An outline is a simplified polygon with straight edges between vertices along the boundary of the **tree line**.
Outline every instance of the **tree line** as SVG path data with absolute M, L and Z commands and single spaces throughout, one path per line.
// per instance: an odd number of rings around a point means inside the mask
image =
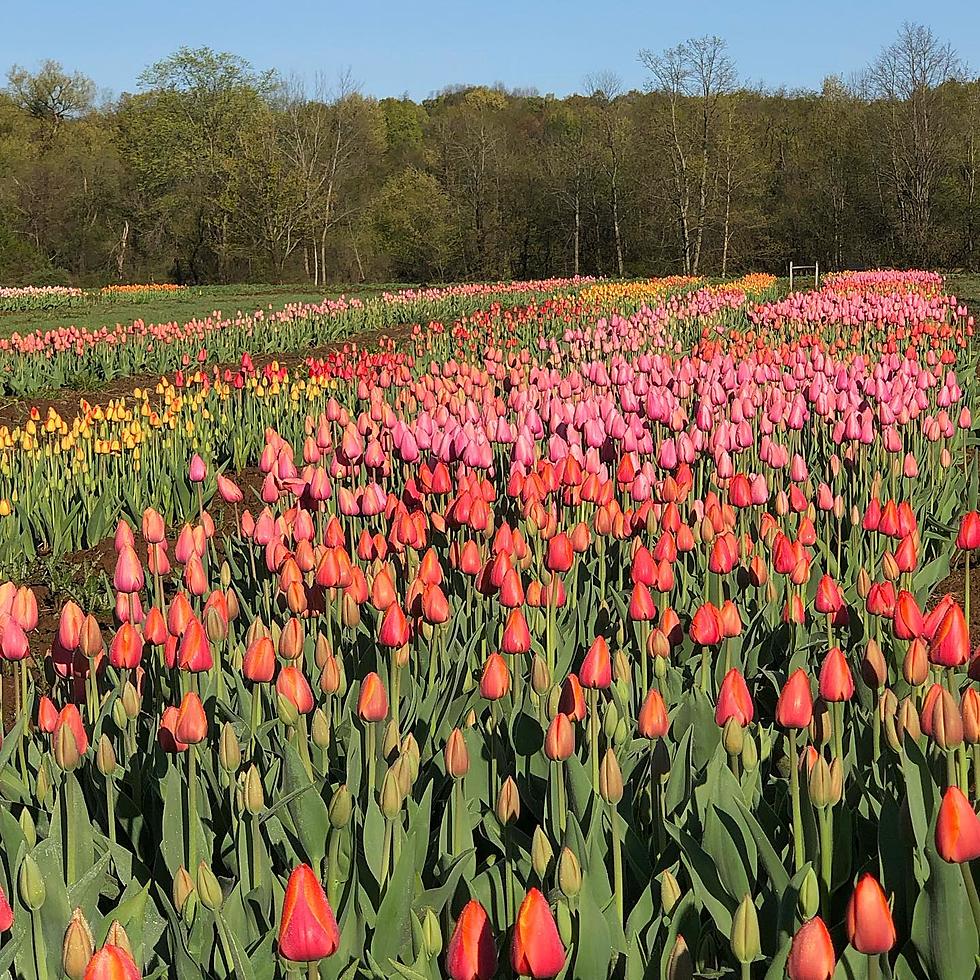
M 648 82 L 642 90 L 628 90 L 608 71 L 587 77 L 583 92 L 562 98 L 499 87 L 452 87 L 424 100 L 367 97 L 348 75 L 308 84 L 257 69 L 236 55 L 186 47 L 144 71 L 136 92 L 99 101 L 94 81 L 49 60 L 36 69 L 12 68 L 0 96 L 0 284 L 168 280 L 188 283 L 273 280 L 330 283 L 526 278 L 555 274 L 642 275 L 673 273 L 728 275 L 750 269 L 780 271 L 788 260 L 818 260 L 824 268 L 902 265 L 974 269 L 978 267 L 980 86 L 951 47 L 924 26 L 907 24 L 856 79 L 826 78 L 820 91 L 768 90 L 744 84 L 723 39 L 709 36 L 638 54 Z

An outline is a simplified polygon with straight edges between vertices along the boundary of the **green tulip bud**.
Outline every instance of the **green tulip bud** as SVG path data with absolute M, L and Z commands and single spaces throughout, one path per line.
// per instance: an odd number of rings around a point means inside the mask
M 25 808 L 21 812 L 19 819 L 19 824 L 28 850 L 32 850 L 37 845 L 37 835 L 35 823 L 29 811 Z
M 111 743 L 106 734 L 103 733 L 100 738 L 96 754 L 96 760 L 99 771 L 104 777 L 110 777 L 114 775 L 117 767 L 117 762 L 115 753 Z M 117 701 L 116 704 L 121 703 Z
M 680 886 L 676 878 L 669 869 L 665 869 L 661 874 L 659 878 L 660 884 L 660 895 L 661 909 L 665 915 L 669 915 L 681 897 L 681 891 Z
M 352 799 L 350 791 L 346 784 L 342 784 L 334 793 L 329 803 L 328 814 L 331 826 L 336 829 L 341 829 L 347 826 L 352 816 Z
M 253 763 L 245 773 L 245 777 L 243 797 L 244 809 L 253 816 L 261 813 L 265 806 L 264 787 L 258 770 Z
M 539 880 L 543 880 L 547 874 L 554 856 L 554 852 L 551 843 L 542 827 L 538 825 L 535 829 L 532 839 L 531 850 L 532 866 Z
M 279 720 L 288 727 L 294 727 L 298 724 L 299 714 L 297 709 L 293 702 L 277 693 L 277 709 Z
M 550 690 L 547 701 L 547 714 L 549 718 L 553 718 L 557 713 L 561 695 L 561 687 L 557 685 Z
M 811 864 L 808 868 L 801 885 L 798 898 L 798 906 L 801 919 L 806 921 L 816 915 L 819 909 L 820 895 L 820 890 L 817 876 Z
M 426 908 L 422 922 L 422 933 L 425 949 L 429 958 L 437 958 L 442 950 L 443 940 L 438 918 L 434 911 L 430 908 Z
M 180 913 L 182 920 L 188 929 L 192 927 L 196 917 L 196 912 L 199 902 L 198 893 L 195 891 L 189 894 Z
M 130 681 L 126 681 L 124 686 L 121 700 L 128 720 L 135 720 L 138 716 L 141 709 L 141 703 L 142 699 L 137 689 Z
M 223 590 L 227 590 L 232 582 L 232 570 L 227 560 L 224 560 L 221 565 L 219 575 L 219 579 Z
M 209 911 L 216 911 L 221 908 L 223 901 L 223 895 L 221 887 L 215 875 L 207 863 L 202 860 L 199 864 L 197 872 L 196 889 L 202 903 Z
M 221 729 L 219 745 L 219 761 L 222 769 L 227 773 L 236 773 L 241 764 L 241 748 L 233 727 L 230 722 L 225 722 Z
M 382 756 L 387 760 L 391 760 L 400 748 L 401 738 L 398 726 L 392 718 L 386 725 L 382 742 Z
M 130 940 L 125 929 L 118 920 L 113 920 L 107 933 L 106 940 L 106 944 L 118 947 L 127 953 L 135 960 L 135 958 Z
M 743 742 L 743 746 L 741 756 L 743 766 L 746 772 L 752 772 L 757 768 L 759 760 L 757 743 L 750 732 L 745 732 Z
M 112 703 L 112 714 L 113 722 L 119 730 L 125 729 L 129 720 L 122 700 L 118 698 Z
M 731 717 L 726 722 L 722 734 L 722 740 L 726 753 L 730 756 L 739 756 L 744 746 L 744 730 L 735 717 Z
M 566 898 L 573 899 L 580 893 L 582 885 L 582 873 L 580 864 L 575 854 L 567 847 L 563 847 L 559 855 L 558 872 L 559 887 L 562 893 Z
M 38 774 L 35 783 L 35 797 L 39 803 L 44 804 L 51 793 L 52 787 L 49 764 L 47 754 L 42 759 L 38 770 Z
M 610 700 L 607 704 L 604 712 L 602 728 L 604 736 L 609 740 L 613 739 L 619 720 L 619 713 L 614 701 Z
M 94 952 L 94 939 L 91 929 L 80 908 L 76 908 L 73 912 L 64 936 L 62 952 L 62 970 L 70 980 L 83 980 L 87 965 Z
M 29 911 L 36 912 L 40 910 L 46 901 L 46 888 L 43 876 L 35 860 L 31 854 L 26 854 L 21 863 L 18 875 L 18 884 L 21 901 Z
M 821 753 L 814 763 L 810 771 L 808 779 L 808 788 L 810 799 L 813 805 L 822 809 L 833 803 L 833 794 L 832 779 L 830 768 Z
M 394 820 L 397 816 L 402 807 L 402 793 L 398 786 L 398 777 L 393 769 L 389 769 L 385 774 L 384 781 L 381 785 L 381 811 L 386 820 Z
M 409 763 L 404 757 L 400 755 L 392 767 L 402 798 L 405 799 L 411 794 L 412 786 L 411 768 Z
M 312 717 L 311 736 L 314 744 L 321 750 L 325 750 L 329 747 L 331 740 L 331 735 L 330 726 L 324 711 L 318 707 L 313 713 Z
M 420 767 L 420 750 L 417 742 L 413 734 L 410 733 L 403 738 L 401 749 L 402 756 L 406 761 L 413 784 L 418 779 Z
M 748 964 L 754 961 L 760 955 L 761 949 L 758 918 L 756 907 L 750 895 L 746 893 L 733 918 L 731 937 L 731 944 L 733 955 L 740 964 Z

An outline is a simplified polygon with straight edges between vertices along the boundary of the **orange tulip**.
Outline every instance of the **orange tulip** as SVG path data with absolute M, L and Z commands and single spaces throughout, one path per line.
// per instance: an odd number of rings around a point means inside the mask
M 485 662 L 480 683 L 480 692 L 482 697 L 487 700 L 497 700 L 505 696 L 510 690 L 510 675 L 505 659 L 498 653 L 491 653 Z
M 715 714 L 715 720 L 718 727 L 723 727 L 730 718 L 735 718 L 740 726 L 744 727 L 754 719 L 754 704 L 743 676 L 737 668 L 731 668 L 725 676 L 720 689 Z
M 91 957 L 85 971 L 84 980 L 141 980 L 141 973 L 130 954 L 121 947 L 113 945 L 107 943 Z
M 937 850 L 944 860 L 951 863 L 961 863 L 973 860 L 980 856 L 980 821 L 972 806 L 959 788 L 951 785 L 946 791 L 941 804 L 936 824 L 935 839 Z
M 819 694 L 827 702 L 839 702 L 852 700 L 855 690 L 854 681 L 846 658 L 839 647 L 833 647 L 828 653 L 822 664 L 819 679 Z
M 833 944 L 826 926 L 821 918 L 817 916 L 804 923 L 793 937 L 787 965 L 787 970 L 790 980 L 831 980 L 836 967 L 836 962 Z
M 545 980 L 556 976 L 564 967 L 566 954 L 553 915 L 546 899 L 538 889 L 531 887 L 520 907 L 513 931 L 511 950 L 511 966 L 519 976 Z
M 888 952 L 895 944 L 897 937 L 892 915 L 884 892 L 875 877 L 866 872 L 859 880 L 848 903 L 846 917 L 848 937 L 852 946 L 860 953 L 872 955 Z
M 311 962 L 333 955 L 339 946 L 340 936 L 335 917 L 321 885 L 313 871 L 308 865 L 303 864 L 296 867 L 290 876 L 283 901 L 278 942 L 279 955 L 293 962 Z
M 282 669 L 276 682 L 276 689 L 277 693 L 291 703 L 296 709 L 299 714 L 307 714 L 313 710 L 314 704 L 313 696 L 308 682 L 300 669 L 288 666 Z
M 371 672 L 363 680 L 360 689 L 358 703 L 358 715 L 364 722 L 378 722 L 387 717 L 389 706 L 387 694 L 382 681 L 377 672 Z
M 201 700 L 195 692 L 190 691 L 185 694 L 177 713 L 174 726 L 174 735 L 177 741 L 186 745 L 196 744 L 203 741 L 207 737 L 208 727 L 208 721 Z
M 809 676 L 803 668 L 798 668 L 789 678 L 781 691 L 776 708 L 776 721 L 781 727 L 799 729 L 808 727 L 812 718 L 813 704 Z
M 599 636 L 593 641 L 578 673 L 579 680 L 583 687 L 595 689 L 606 689 L 612 684 L 612 677 L 611 660 L 608 645 L 604 637 Z
M 648 739 L 655 739 L 665 736 L 669 729 L 669 721 L 665 704 L 659 691 L 655 689 L 650 689 L 638 715 L 638 730 L 641 736 Z

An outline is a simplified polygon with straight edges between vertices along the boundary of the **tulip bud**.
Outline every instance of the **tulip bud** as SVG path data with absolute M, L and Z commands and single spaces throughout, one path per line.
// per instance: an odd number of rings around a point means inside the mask
M 901 733 L 907 734 L 914 740 L 918 740 L 922 733 L 918 711 L 911 697 L 906 697 L 899 705 L 896 717 L 896 729 Z
M 544 659 L 536 653 L 532 661 L 531 678 L 531 683 L 533 691 L 540 697 L 544 696 L 551 690 L 552 684 L 550 671 Z
M 808 869 L 801 884 L 798 899 L 798 907 L 801 919 L 807 921 L 818 913 L 820 899 L 820 889 L 816 874 L 811 864 Z
M 88 963 L 94 953 L 94 939 L 91 929 L 80 908 L 76 908 L 73 912 L 64 936 L 62 951 L 62 970 L 70 980 L 83 980 Z
M 277 692 L 276 696 L 278 717 L 283 724 L 290 728 L 297 726 L 299 719 L 299 712 L 293 701 Z
M 402 803 L 402 794 L 398 782 L 397 775 L 394 768 L 389 768 L 385 775 L 382 785 L 380 797 L 380 804 L 381 812 L 387 820 L 394 820 L 398 816 Z
M 739 963 L 744 965 L 752 962 L 760 955 L 761 947 L 758 918 L 756 907 L 750 895 L 746 894 L 739 906 L 733 918 L 731 936 L 730 936 L 732 952 Z
M 219 745 L 219 761 L 222 768 L 226 773 L 235 773 L 241 765 L 241 748 L 233 727 L 230 722 L 225 722 L 221 730 Z
M 603 717 L 602 731 L 605 738 L 610 740 L 614 737 L 619 721 L 619 713 L 614 701 L 610 700 L 606 705 Z
M 121 699 L 117 698 L 112 704 L 112 719 L 117 728 L 121 730 L 125 728 L 129 720 L 126 713 L 125 707 Z
M 332 827 L 336 829 L 344 829 L 350 821 L 353 807 L 351 794 L 346 784 L 342 784 L 333 794 L 328 809 L 328 815 Z
M 384 731 L 382 742 L 382 757 L 387 760 L 391 760 L 399 749 L 401 738 L 399 728 L 392 718 L 387 724 Z
M 97 767 L 103 776 L 110 777 L 115 773 L 117 766 L 116 756 L 109 738 L 103 733 L 100 738 L 96 754 Z
M 574 931 L 572 922 L 571 911 L 568 904 L 563 901 L 559 901 L 556 908 L 555 919 L 559 937 L 562 943 L 567 947 L 573 942 L 574 936 Z
M 37 777 L 35 781 L 35 798 L 39 803 L 44 804 L 47 800 L 52 789 L 52 785 L 49 765 L 48 760 L 48 756 L 44 756 L 39 767 Z
M 614 656 L 612 661 L 613 671 L 613 679 L 626 690 L 623 693 L 628 695 L 632 681 L 632 672 L 629 660 L 624 650 L 619 649 Z
M 582 873 L 580 864 L 575 854 L 568 847 L 564 847 L 559 855 L 558 870 L 559 887 L 563 895 L 569 899 L 573 899 L 581 892 L 582 882 Z
M 442 935 L 438 918 L 434 911 L 430 908 L 426 908 L 424 914 L 421 927 L 423 941 L 426 953 L 429 958 L 437 958 L 441 952 L 443 944 Z
M 680 886 L 676 878 L 669 869 L 665 869 L 661 874 L 659 879 L 660 883 L 660 895 L 661 909 L 665 915 L 669 915 L 680 900 L 682 894 Z
M 816 807 L 825 808 L 835 802 L 833 798 L 832 778 L 830 768 L 822 754 L 818 754 L 817 758 L 810 771 L 808 785 L 810 800 Z
M 105 944 L 116 947 L 123 950 L 132 960 L 134 957 L 131 943 L 125 929 L 118 920 L 113 920 L 107 933 Z
M 46 888 L 43 876 L 35 860 L 31 854 L 26 854 L 21 863 L 18 874 L 18 885 L 21 901 L 30 912 L 37 912 L 44 905 L 46 898 Z
M 532 866 L 538 878 L 543 881 L 549 871 L 554 855 L 551 843 L 542 827 L 538 825 L 535 830 L 532 839 L 531 848 Z
M 746 732 L 744 736 L 743 746 L 741 754 L 741 758 L 743 767 L 746 772 L 752 772 L 757 768 L 759 761 L 759 751 L 754 738 L 751 733 Z
M 217 911 L 223 903 L 223 896 L 220 884 L 208 864 L 202 860 L 198 866 L 196 884 L 196 889 L 202 904 L 211 911 Z
M 730 756 L 739 756 L 743 750 L 744 744 L 744 730 L 739 723 L 737 718 L 733 716 L 728 719 L 723 727 L 722 740 L 726 753 Z
M 420 767 L 420 750 L 417 742 L 413 734 L 409 733 L 404 739 L 402 743 L 401 750 L 402 756 L 406 762 L 409 770 L 412 782 L 418 779 Z
M 141 709 L 141 703 L 142 699 L 137 689 L 130 681 L 126 681 L 124 686 L 121 700 L 127 717 L 131 721 L 137 718 Z
M 501 826 L 505 827 L 509 824 L 518 820 L 520 815 L 520 799 L 517 785 L 512 777 L 508 776 L 504 782 L 499 793 L 496 806 L 496 814 Z
M 831 806 L 835 806 L 841 801 L 843 793 L 843 763 L 841 759 L 835 756 L 830 763 L 831 785 Z
M 37 845 L 37 835 L 35 823 L 29 811 L 25 808 L 21 812 L 18 822 L 26 845 L 30 851 Z
M 173 881 L 172 892 L 174 906 L 182 915 L 188 899 L 195 893 L 195 886 L 193 881 L 186 868 L 181 864 Z
M 856 590 L 859 596 L 862 600 L 866 599 L 870 591 L 872 584 L 870 576 L 866 569 L 862 567 L 858 570 Z
M 678 934 L 667 963 L 665 974 L 666 980 L 693 980 L 693 964 L 689 949 L 683 936 Z
M 599 783 L 600 796 L 605 802 L 615 806 L 622 800 L 624 788 L 621 770 L 613 748 L 608 748 L 600 764 Z
M 311 738 L 316 747 L 322 750 L 326 750 L 329 746 L 331 741 L 331 735 L 329 723 L 323 709 L 318 707 L 314 711 L 312 716 L 311 733 Z
M 254 763 L 246 772 L 244 786 L 244 807 L 247 812 L 253 815 L 259 814 L 265 807 L 264 789 L 260 775 Z
M 460 729 L 456 728 L 452 732 L 444 747 L 444 756 L 446 771 L 448 775 L 455 779 L 463 777 L 468 772 L 470 763 L 468 751 L 465 740 Z
M 63 771 L 70 772 L 76 769 L 82 760 L 75 737 L 68 724 L 62 724 L 57 729 L 54 736 L 53 752 L 56 763 Z

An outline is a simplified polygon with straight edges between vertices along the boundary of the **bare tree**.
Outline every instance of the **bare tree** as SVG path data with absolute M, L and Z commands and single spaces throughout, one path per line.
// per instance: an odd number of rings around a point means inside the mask
M 709 209 L 709 194 L 713 183 L 711 169 L 716 161 L 718 120 L 723 114 L 723 99 L 735 90 L 737 83 L 736 69 L 727 51 L 726 41 L 716 36 L 705 36 L 688 40 L 659 54 L 644 49 L 639 55 L 641 62 L 651 72 L 653 88 L 665 96 L 666 108 L 664 123 L 665 139 L 671 158 L 672 184 L 685 272 L 696 276 L 700 270 L 703 244 Z
M 944 43 L 927 27 L 906 22 L 893 43 L 884 48 L 868 70 L 868 81 L 871 92 L 886 104 L 888 111 L 885 167 L 898 215 L 902 240 L 916 261 L 927 262 L 937 257 L 933 237 L 933 199 L 947 160 L 949 97 L 944 85 L 959 75 L 962 65 L 950 43 Z
M 56 126 L 65 120 L 84 114 L 92 108 L 96 94 L 95 82 L 80 72 L 69 73 L 57 61 L 45 60 L 35 73 L 15 64 L 8 72 L 8 89 L 15 103 L 35 118 L 47 121 Z

